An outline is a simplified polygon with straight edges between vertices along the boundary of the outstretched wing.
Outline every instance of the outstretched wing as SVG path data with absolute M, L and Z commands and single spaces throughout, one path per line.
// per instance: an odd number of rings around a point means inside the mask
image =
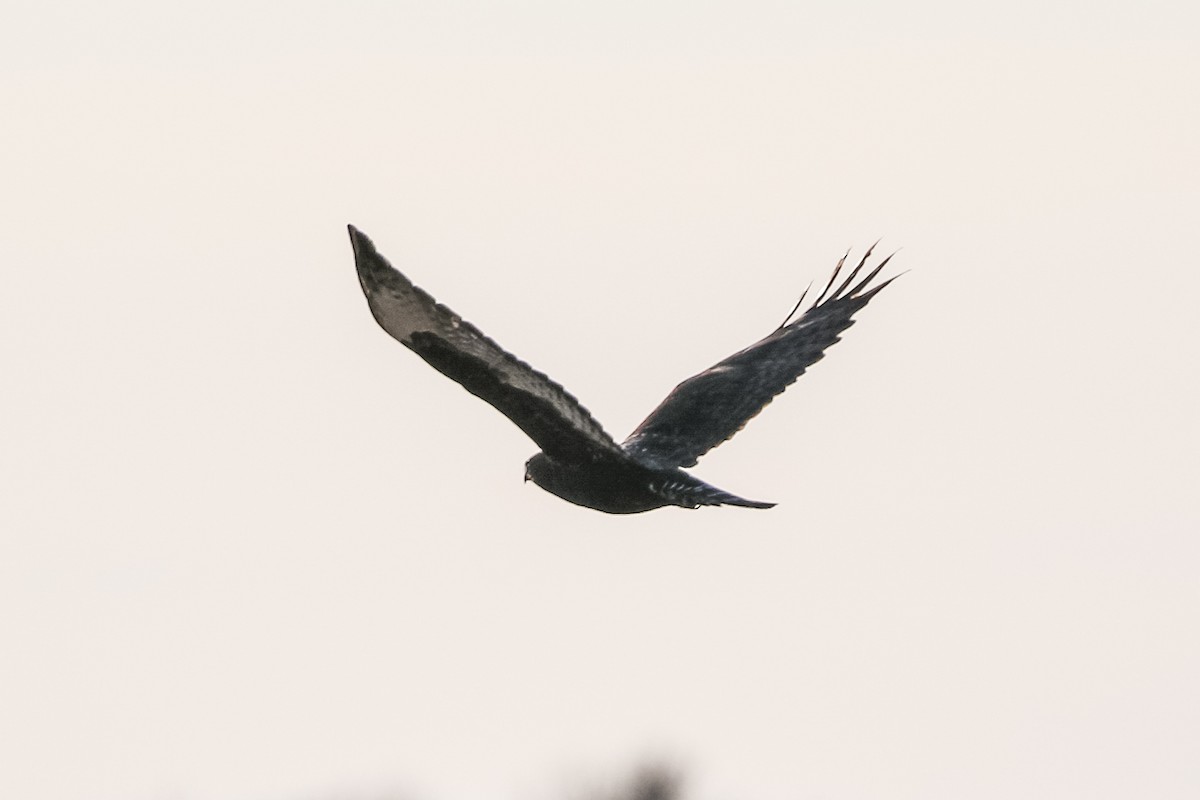
M 839 340 L 841 333 L 854 323 L 851 317 L 894 278 L 867 290 L 868 286 L 890 258 L 885 259 L 860 282 L 849 288 L 871 254 L 870 248 L 861 261 L 833 294 L 829 293 L 847 257 L 841 258 L 826 288 L 810 308 L 788 325 L 804 297 L 775 332 L 758 342 L 679 384 L 624 442 L 623 448 L 638 460 L 659 467 L 692 467 L 705 452 L 731 438 L 823 355 L 825 350 Z
M 352 226 L 348 226 L 360 282 L 376 321 L 389 334 L 422 357 L 429 364 L 502 412 L 528 435 L 548 455 L 561 462 L 583 463 L 607 454 L 623 456 L 622 451 L 585 408 L 559 384 L 507 352 L 473 326 L 411 282 L 380 255 L 369 238 Z

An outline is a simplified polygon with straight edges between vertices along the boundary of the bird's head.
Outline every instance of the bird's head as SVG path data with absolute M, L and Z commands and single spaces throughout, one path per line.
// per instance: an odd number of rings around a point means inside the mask
M 574 503 L 586 505 L 587 491 L 586 475 L 581 477 L 578 469 L 558 462 L 544 453 L 539 452 L 527 461 L 525 467 L 525 481 L 531 481 L 543 490 Z
M 543 453 L 539 452 L 527 460 L 525 467 L 525 473 L 524 478 L 525 482 L 532 481 L 539 486 L 543 486 L 539 478 L 544 475 L 551 469 L 548 457 Z

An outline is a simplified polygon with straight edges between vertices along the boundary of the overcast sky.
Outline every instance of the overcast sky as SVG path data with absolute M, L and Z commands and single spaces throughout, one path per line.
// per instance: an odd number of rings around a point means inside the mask
M 679 764 L 698 800 L 1200 797 L 1200 321 L 1200 90 L 1200 11 L 1185 2 L 1013 2 L 968 10 L 962 3 L 616 2 L 208 3 L 9 3 L 0 23 L 0 407 L 0 715 L 0 795 L 51 800 L 323 800 L 327 798 L 557 798 L 575 781 L 617 774 L 646 757 Z M 875 299 L 823 361 L 694 472 L 733 493 L 780 503 L 774 510 L 674 509 L 618 518 L 571 506 L 521 480 L 533 444 L 514 426 L 377 329 L 360 294 L 345 226 L 352 221 L 417 283 L 570 390 L 621 440 L 677 382 L 770 332 L 808 283 L 879 238 L 901 278 Z

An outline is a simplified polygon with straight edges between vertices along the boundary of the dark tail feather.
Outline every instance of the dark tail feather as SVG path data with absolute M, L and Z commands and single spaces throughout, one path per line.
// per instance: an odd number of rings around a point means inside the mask
M 771 508 L 776 504 L 765 502 L 748 500 L 724 491 L 702 481 L 694 476 L 678 471 L 677 475 L 679 479 L 668 481 L 657 487 L 652 486 L 668 503 L 692 509 L 704 506 L 712 506 L 727 505 L 762 509 Z
M 776 503 L 749 500 L 742 498 L 709 485 L 705 484 L 702 490 L 698 492 L 690 498 L 700 505 L 706 505 L 713 506 L 726 505 L 760 509 L 768 509 L 774 507 Z
M 775 507 L 776 503 L 771 502 L 755 501 L 745 499 L 728 494 L 728 498 L 717 505 L 727 505 L 744 507 L 758 509 L 769 509 Z

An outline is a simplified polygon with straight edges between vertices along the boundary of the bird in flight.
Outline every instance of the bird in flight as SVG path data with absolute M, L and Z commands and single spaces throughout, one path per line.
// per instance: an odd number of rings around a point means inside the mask
M 729 505 L 765 509 L 776 504 L 744 499 L 701 481 L 682 469 L 695 466 L 703 453 L 726 441 L 816 362 L 853 322 L 852 316 L 895 278 L 870 286 L 890 256 L 854 284 L 871 254 L 871 248 L 837 288 L 833 288 L 847 257 L 843 255 L 821 295 L 799 315 L 807 290 L 782 324 L 765 338 L 679 384 L 621 445 L 616 443 L 584 407 L 558 383 L 511 354 L 392 267 L 367 236 L 351 225 L 349 231 L 360 283 L 377 324 L 429 364 L 503 413 L 535 442 L 541 450 L 525 463 L 525 479 L 571 503 L 613 514 L 638 513 L 668 506 L 690 507 Z

